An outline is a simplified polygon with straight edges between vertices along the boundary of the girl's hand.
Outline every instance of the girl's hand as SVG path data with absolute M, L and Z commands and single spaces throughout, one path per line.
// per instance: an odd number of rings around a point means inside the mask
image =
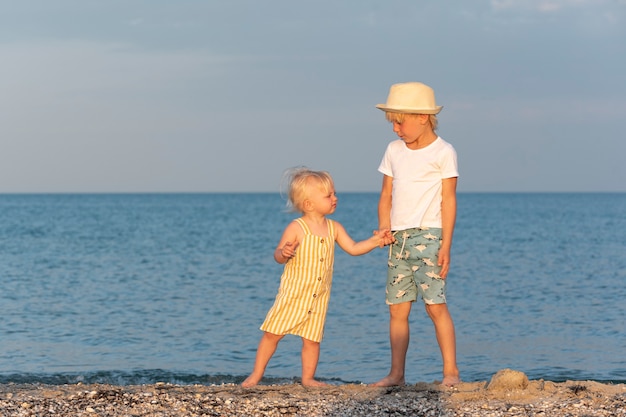
M 284 246 L 281 249 L 281 254 L 284 259 L 289 259 L 293 257 L 295 255 L 297 247 L 299 246 L 299 242 L 286 242 Z
M 385 229 L 383 230 L 376 230 L 372 233 L 378 238 L 378 246 L 381 248 L 395 242 L 395 239 L 389 229 Z

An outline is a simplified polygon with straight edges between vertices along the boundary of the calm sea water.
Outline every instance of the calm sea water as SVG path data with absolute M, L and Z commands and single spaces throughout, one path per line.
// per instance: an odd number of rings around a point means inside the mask
M 282 269 L 271 257 L 284 227 L 294 216 L 284 211 L 284 202 L 278 194 L 149 194 L 141 195 L 0 195 L 0 382 L 70 383 L 79 381 L 130 384 L 163 381 L 178 383 L 238 383 L 250 372 L 261 331 L 257 330 L 274 298 Z M 511 368 L 525 372 L 531 379 L 626 381 L 626 194 L 460 194 L 448 299 L 457 330 L 459 366 L 465 381 L 488 380 L 498 369 Z M 337 382 L 372 382 L 386 375 L 389 366 L 388 311 L 384 301 L 386 250 L 380 249 L 360 257 L 352 257 L 337 249 L 333 289 L 318 371 L 319 379 Z M 419 303 L 413 308 L 407 368 L 407 382 L 440 380 L 441 362 L 432 324 Z M 366 238 L 376 227 L 377 194 L 340 194 L 336 218 L 356 240 Z M 300 339 L 290 335 L 282 341 L 266 373 L 268 383 L 293 382 L 300 374 Z

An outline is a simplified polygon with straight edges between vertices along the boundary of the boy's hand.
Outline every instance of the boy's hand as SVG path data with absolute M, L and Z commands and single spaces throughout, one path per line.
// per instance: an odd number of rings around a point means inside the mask
M 442 248 L 439 252 L 438 255 L 438 260 L 437 264 L 441 267 L 440 273 L 439 274 L 442 279 L 446 278 L 449 271 L 450 261 L 450 251 Z
M 372 233 L 379 238 L 379 247 L 381 248 L 395 242 L 395 239 L 390 230 L 386 229 L 382 229 L 380 230 L 376 230 Z

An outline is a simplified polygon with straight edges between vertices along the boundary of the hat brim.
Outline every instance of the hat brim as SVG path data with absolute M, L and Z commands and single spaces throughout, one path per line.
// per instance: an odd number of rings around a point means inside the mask
M 442 110 L 443 106 L 438 106 L 434 109 L 423 109 L 407 108 L 389 107 L 385 104 L 379 104 L 375 107 L 386 112 L 398 113 L 411 114 L 438 114 Z

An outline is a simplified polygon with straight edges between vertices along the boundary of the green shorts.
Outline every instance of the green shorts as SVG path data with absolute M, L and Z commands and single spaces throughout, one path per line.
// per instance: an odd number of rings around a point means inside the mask
M 394 232 L 396 242 L 390 246 L 390 254 L 388 264 L 388 273 L 386 291 L 386 301 L 389 305 L 416 301 L 419 293 L 425 304 L 446 304 L 446 280 L 439 276 L 441 268 L 437 264 L 437 258 L 441 243 L 441 228 L 413 228 Z

